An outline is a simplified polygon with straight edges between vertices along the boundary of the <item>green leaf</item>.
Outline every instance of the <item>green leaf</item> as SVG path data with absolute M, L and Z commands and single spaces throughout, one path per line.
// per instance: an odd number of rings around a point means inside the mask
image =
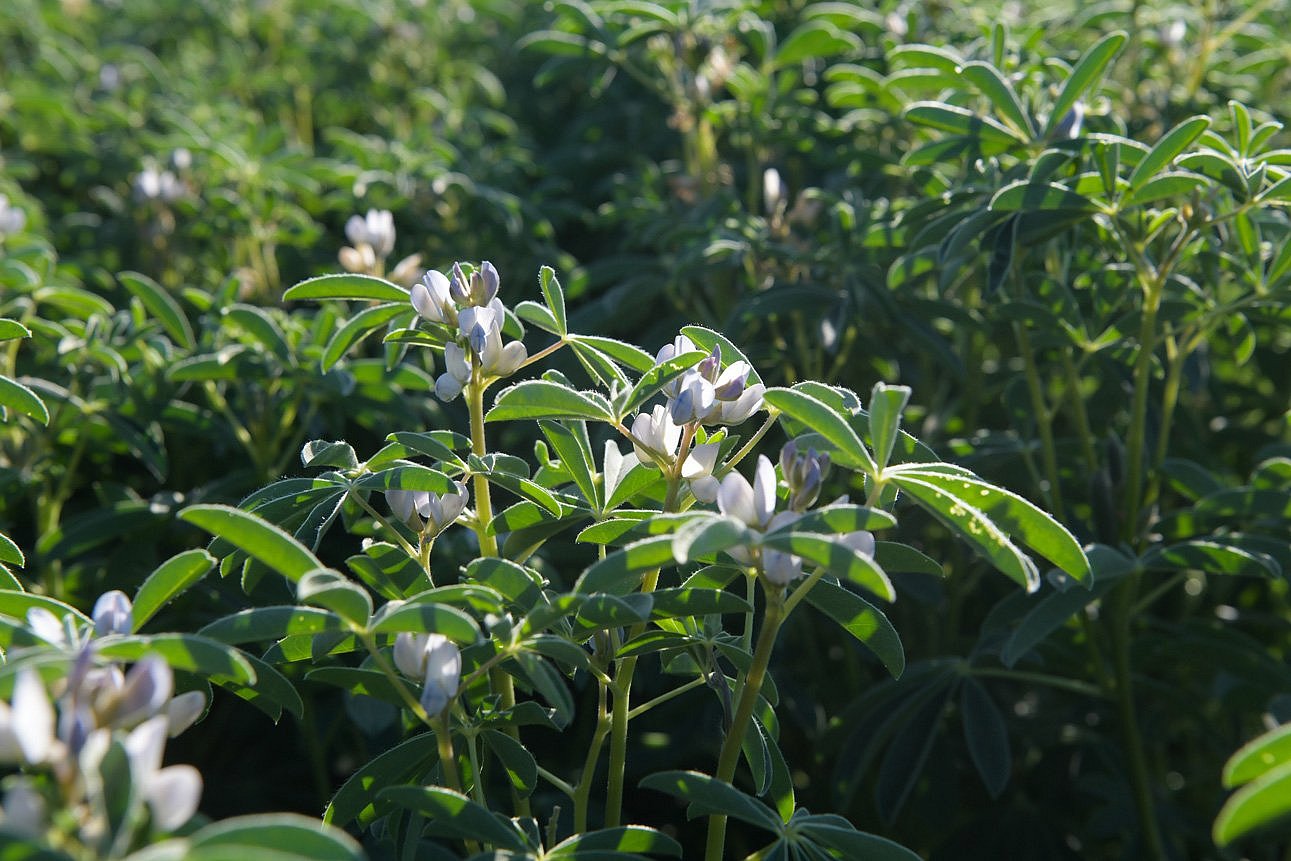
M 974 475 L 942 473 L 924 465 L 901 469 L 902 474 L 937 487 L 980 511 L 1014 537 L 1077 580 L 1086 581 L 1090 575 L 1089 561 L 1076 538 L 1062 525 L 1041 509 L 1017 494 L 986 482 Z
M 710 355 L 715 345 L 720 348 L 723 365 L 727 366 L 737 361 L 744 361 L 751 369 L 748 381 L 752 384 L 764 383 L 754 365 L 748 359 L 746 355 L 721 333 L 705 327 L 696 325 L 688 325 L 681 328 L 681 333 L 687 336 L 699 349 Z
M 469 645 L 478 639 L 478 628 L 473 618 L 461 610 L 446 604 L 428 604 L 408 603 L 378 615 L 371 626 L 374 633 L 429 632 L 438 633 L 461 645 Z
M 350 581 L 337 571 L 322 568 L 309 572 L 301 577 L 297 586 L 297 600 L 302 603 L 318 606 L 331 611 L 358 627 L 365 627 L 373 610 L 372 599 L 366 590 Z
M 396 786 L 382 790 L 378 795 L 378 799 L 389 802 L 418 814 L 431 822 L 431 833 L 450 838 L 476 840 L 513 852 L 522 853 L 529 849 L 527 842 L 512 825 L 462 794 L 446 788 L 434 786 Z
M 1060 184 L 1019 180 L 1005 186 L 994 195 L 988 205 L 989 209 L 996 212 L 1033 211 L 1066 211 L 1090 213 L 1097 212 L 1101 208 L 1097 202 Z
M 178 554 L 160 565 L 151 573 L 138 590 L 133 601 L 133 631 L 137 632 L 163 606 L 188 589 L 205 575 L 214 566 L 216 559 L 204 550 L 195 549 Z
M 224 310 L 223 315 L 226 320 L 230 320 L 253 340 L 274 355 L 285 364 L 292 364 L 291 350 L 287 343 L 285 334 L 265 309 L 255 306 L 238 303 Z
M 857 830 L 841 817 L 823 815 L 807 816 L 798 826 L 801 832 L 819 844 L 841 854 L 836 857 L 871 861 L 920 861 L 920 856 L 903 846 L 885 838 Z
M 137 272 L 122 272 L 117 275 L 118 281 L 131 293 L 140 300 L 146 309 L 159 323 L 176 344 L 190 351 L 195 349 L 196 343 L 191 325 L 178 302 L 172 297 L 168 291 L 149 277 Z
M 410 291 L 386 280 L 368 275 L 352 274 L 331 274 L 305 280 L 288 289 L 282 297 L 286 301 L 339 299 L 410 303 Z
M 650 616 L 655 619 L 687 617 L 697 617 L 710 614 L 743 613 L 752 610 L 747 600 L 733 593 L 715 589 L 692 587 L 657 589 L 651 593 L 653 604 Z
M 1128 184 L 1131 195 L 1139 190 L 1161 170 L 1167 166 L 1204 132 L 1210 124 L 1210 119 L 1202 114 L 1183 121 L 1161 138 L 1139 162 L 1128 179 Z
M 1216 575 L 1242 575 L 1269 578 L 1280 578 L 1283 572 L 1277 560 L 1270 555 L 1223 543 L 1201 539 L 1194 539 L 1164 547 L 1156 546 L 1142 557 L 1141 563 L 1146 569 L 1185 570 L 1197 570 Z
M 272 813 L 236 817 L 208 824 L 188 837 L 192 850 L 200 851 L 218 848 L 236 849 L 239 856 L 247 859 L 266 858 L 277 852 L 318 861 L 361 861 L 366 857 L 359 845 L 341 830 L 321 823 L 315 818 L 290 813 Z
M 654 367 L 643 375 L 618 405 L 617 412 L 624 416 L 631 414 L 668 384 L 682 375 L 708 355 L 700 351 L 690 351 L 674 357 Z
M 574 701 L 560 673 L 546 660 L 534 653 L 524 651 L 516 655 L 516 660 L 531 685 L 555 711 L 555 723 L 562 728 L 567 727 L 574 715 Z
M 590 566 L 579 579 L 575 587 L 576 592 L 584 595 L 599 592 L 621 595 L 627 594 L 636 588 L 644 572 L 673 563 L 673 537 L 668 534 L 647 538 L 629 544 Z
M 1167 198 L 1178 198 L 1189 194 L 1196 189 L 1208 184 L 1208 180 L 1204 177 L 1189 173 L 1179 172 L 1166 172 L 1150 179 L 1139 188 L 1126 196 L 1121 203 L 1122 208 L 1146 205 Z
M 1222 807 L 1215 821 L 1212 831 L 1212 836 L 1216 845 L 1223 847 L 1257 829 L 1284 820 L 1291 815 L 1291 763 L 1285 763 L 1267 772 L 1232 795 Z
M 399 690 L 386 674 L 380 671 L 364 667 L 334 666 L 325 666 L 307 672 L 305 676 L 307 681 L 331 685 L 358 696 L 367 696 L 402 708 L 406 707 Z
M 558 327 L 557 335 L 565 336 L 568 332 L 564 292 L 553 268 L 544 264 L 539 270 L 539 285 L 545 301 Z
M 569 336 L 569 341 L 574 344 L 581 344 L 607 356 L 616 363 L 639 373 L 644 373 L 650 370 L 654 365 L 653 357 L 637 346 L 611 338 L 586 335 Z
M 0 408 L 7 410 L 13 410 L 28 416 L 43 425 L 48 425 L 49 419 L 49 413 L 42 400 L 28 387 L 4 375 L 0 375 Z
M 588 419 L 613 423 L 614 417 L 605 400 L 595 393 L 581 392 L 564 385 L 546 380 L 529 380 L 517 384 L 502 391 L 486 416 L 486 421 L 498 421 L 528 419 Z
M 801 557 L 805 561 L 822 567 L 835 577 L 855 583 L 887 601 L 896 600 L 895 591 L 888 577 L 871 557 L 857 551 L 838 541 L 814 533 L 778 532 L 766 535 L 762 545 Z
M 871 443 L 874 449 L 877 470 L 881 471 L 889 462 L 898 434 L 902 413 L 909 400 L 911 389 L 905 386 L 890 386 L 880 382 L 875 385 L 872 391 L 869 409 L 869 423 Z
M 31 337 L 31 332 L 25 325 L 11 318 L 0 317 L 0 341 L 27 338 Z
M 334 467 L 338 469 L 352 469 L 358 466 L 358 461 L 352 446 L 342 441 L 330 441 L 318 439 L 310 441 L 303 446 L 301 453 L 302 466 L 311 467 Z
M 905 669 L 905 658 L 903 646 L 897 632 L 884 613 L 859 596 L 826 580 L 819 580 L 806 595 L 805 601 L 835 621 L 878 657 L 893 678 L 900 678 Z
M 672 544 L 672 555 L 679 562 L 686 562 L 709 556 L 729 548 L 750 543 L 754 536 L 744 523 L 735 518 L 721 515 L 711 515 L 697 518 L 685 524 L 674 534 Z
M 12 564 L 21 567 L 25 565 L 25 557 L 18 545 L 14 542 L 4 533 L 0 532 L 0 563 Z
M 191 506 L 180 512 L 179 517 L 227 541 L 292 581 L 299 581 L 307 572 L 325 567 L 306 547 L 281 529 L 252 514 L 229 506 L 210 504 Z
M 906 109 L 904 117 L 915 124 L 964 136 L 969 139 L 1009 146 L 1026 142 L 1024 138 L 992 119 L 979 116 L 964 108 L 940 102 L 916 102 Z
M 389 805 L 377 801 L 380 791 L 391 785 L 412 781 L 428 771 L 437 760 L 437 742 L 433 732 L 427 732 L 413 737 L 386 751 L 354 771 L 332 798 L 323 814 L 323 822 L 343 828 L 356 819 L 362 827 L 371 824 Z
M 568 472 L 589 506 L 600 511 L 604 506 L 602 485 L 598 482 L 596 468 L 591 451 L 585 424 L 579 422 L 570 427 L 552 421 L 539 421 L 540 429 L 550 443 L 561 463 Z M 559 505 L 552 513 L 560 514 Z
M 0 614 L 19 620 L 25 620 L 30 609 L 40 607 L 50 611 L 55 616 L 60 618 L 70 615 L 80 624 L 92 625 L 92 620 L 74 607 L 52 598 L 22 591 L 3 589 L 0 593 Z
M 364 476 L 355 482 L 355 487 L 364 490 L 381 490 L 427 491 L 442 494 L 456 492 L 457 486 L 453 479 L 444 473 L 422 465 L 395 461 L 397 465 Z
M 928 483 L 912 476 L 900 475 L 893 478 L 896 484 L 950 530 L 965 540 L 998 569 L 1030 591 L 1038 589 L 1040 582 L 1039 573 L 1035 565 L 984 512 L 941 487 L 939 483 Z
M 833 459 L 841 465 L 862 470 L 871 475 L 876 472 L 876 464 L 855 431 L 843 416 L 817 398 L 795 389 L 773 388 L 766 391 L 764 398 L 767 403 L 816 432 L 837 447 L 838 455 Z
M 670 837 L 652 828 L 638 825 L 630 825 L 588 832 L 572 836 L 548 850 L 544 857 L 550 861 L 586 859 L 607 859 L 621 857 L 618 853 L 643 853 L 681 857 L 682 846 Z
M 528 798 L 537 786 L 537 763 L 533 755 L 520 742 L 501 732 L 494 730 L 484 730 L 479 736 L 502 765 L 510 783 L 520 798 Z
M 984 687 L 972 677 L 966 677 L 962 683 L 960 704 L 965 738 L 972 760 L 991 797 L 998 798 L 1008 782 L 1012 767 L 1012 762 L 1005 721 L 998 707 Z
M 320 366 L 323 372 L 329 371 L 341 360 L 351 347 L 359 343 L 397 318 L 407 316 L 411 319 L 412 312 L 410 304 L 406 302 L 384 304 L 364 309 L 349 319 L 329 340 L 320 361 Z
M 673 796 L 689 803 L 688 818 L 712 814 L 726 815 L 777 834 L 782 830 L 781 819 L 775 811 L 758 800 L 711 776 L 693 771 L 667 771 L 649 775 L 640 782 L 639 786 Z
M 981 62 L 973 62 L 965 65 L 959 69 L 959 74 L 973 85 L 989 99 L 999 113 L 1019 134 L 1031 139 L 1036 138 L 1036 130 L 1011 83 L 994 66 Z
M 562 335 L 559 324 L 549 309 L 545 306 L 532 301 L 525 300 L 519 303 L 513 308 L 515 315 L 523 321 L 552 334 Z
M 1113 58 L 1119 53 L 1127 38 L 1126 33 L 1118 31 L 1106 36 L 1088 50 L 1084 54 L 1072 70 L 1053 105 L 1045 130 L 1045 137 L 1051 136 L 1056 128 L 1071 108 L 1089 92 Z
M 861 50 L 863 44 L 859 37 L 825 20 L 816 19 L 806 21 L 791 32 L 780 45 L 774 56 L 771 66 L 775 69 L 781 69 L 813 59 L 819 59 Z
M 127 661 L 135 661 L 150 653 L 157 654 L 175 669 L 199 674 L 218 684 L 229 682 L 245 685 L 255 684 L 256 678 L 255 671 L 244 655 L 235 648 L 200 635 L 169 633 L 153 635 L 136 635 L 98 640 L 98 654 L 105 658 Z
M 231 681 L 222 682 L 223 686 L 265 713 L 277 724 L 284 709 L 299 719 L 303 717 L 304 703 L 292 683 L 276 669 L 262 660 L 247 654 L 242 654 L 242 658 L 250 664 L 255 672 L 256 678 L 254 684 L 244 685 Z
M 266 606 L 246 609 L 213 621 L 198 631 L 198 635 L 232 645 L 278 640 L 287 636 L 346 631 L 347 627 L 341 617 L 324 609 L 296 606 Z
M 1250 782 L 1281 766 L 1291 763 L 1291 724 L 1283 724 L 1247 743 L 1230 757 L 1223 770 L 1222 783 L 1225 788 L 1233 788 Z
M 945 577 L 945 572 L 940 563 L 917 550 L 904 544 L 887 541 L 877 541 L 874 555 L 876 560 L 885 571 L 897 573 L 910 573 L 925 574 L 937 577 Z

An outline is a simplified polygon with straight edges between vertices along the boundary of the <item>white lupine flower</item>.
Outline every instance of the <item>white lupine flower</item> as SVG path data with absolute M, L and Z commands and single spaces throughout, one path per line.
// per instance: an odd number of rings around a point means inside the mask
M 426 518 L 433 534 L 438 534 L 455 522 L 465 508 L 469 497 L 468 491 L 463 483 L 454 481 L 455 491 L 441 494 L 427 492 L 418 498 L 418 512 Z
M 396 638 L 394 649 L 394 659 L 397 668 L 406 675 L 422 682 L 423 690 L 420 702 L 428 714 L 434 716 L 443 712 L 458 690 L 461 672 L 461 656 L 457 646 L 443 635 L 435 633 L 399 633 Z
M 876 547 L 876 542 L 872 533 L 868 531 L 857 531 L 846 534 L 839 539 L 840 543 L 865 556 L 873 558 Z
M 144 200 L 158 200 L 164 202 L 172 202 L 182 197 L 184 193 L 183 183 L 171 171 L 158 168 L 155 163 L 149 161 L 134 179 L 133 185 L 136 196 Z
M 0 701 L 0 762 L 38 764 L 46 761 L 55 745 L 55 714 L 43 681 L 37 671 L 28 667 L 19 671 L 15 680 L 11 705 Z
M 659 365 L 675 357 L 699 349 L 688 336 L 678 334 L 672 343 L 664 345 L 657 353 L 655 359 L 655 364 Z M 676 397 L 680 386 L 680 378 L 670 381 L 662 390 L 669 399 Z
M 95 636 L 103 636 L 111 634 L 130 634 L 133 624 L 132 603 L 124 593 L 118 590 L 112 590 L 101 595 L 96 602 L 92 612 Z
M 154 826 L 162 832 L 172 831 L 183 825 L 196 813 L 203 783 L 200 774 L 193 766 L 178 765 L 161 768 L 161 762 L 169 723 L 164 716 L 157 716 L 141 724 L 126 737 L 124 745 L 130 761 L 132 781 L 140 789 L 151 812 Z
M 416 510 L 415 492 L 411 491 L 396 489 L 385 491 L 386 500 L 392 512 L 402 523 L 408 523 Z
M 803 561 L 800 557 L 784 552 L 763 547 L 762 554 L 762 569 L 767 578 L 772 582 L 781 586 L 786 585 L 804 574 Z
M 44 607 L 33 607 L 27 611 L 27 625 L 30 631 L 36 636 L 47 643 L 68 649 L 75 648 L 79 645 L 79 640 L 76 636 L 74 630 L 69 630 L 69 626 L 64 624 L 63 620 Z
M 443 401 L 450 401 L 456 398 L 471 378 L 471 370 L 466 358 L 466 352 L 461 346 L 454 342 L 450 342 L 445 346 L 444 355 L 446 371 L 437 378 L 435 386 L 436 396 Z
M 491 305 L 496 299 L 500 285 L 500 275 L 490 261 L 483 261 L 478 269 L 473 270 L 468 279 L 459 264 L 454 263 L 452 279 L 450 283 L 450 295 L 460 306 L 475 306 L 482 307 Z
M 764 206 L 767 213 L 774 213 L 785 203 L 785 194 L 781 174 L 774 168 L 766 168 L 763 175 L 763 186 Z
M 411 302 L 420 316 L 429 321 L 455 327 L 458 323 L 458 315 L 456 306 L 449 293 L 449 279 L 436 270 L 429 270 L 411 290 Z
M 682 430 L 671 418 L 667 407 L 657 404 L 649 414 L 643 412 L 637 415 L 631 428 L 634 450 L 639 460 L 644 463 L 655 463 L 651 453 L 642 447 L 647 447 L 657 455 L 669 456 L 674 455 L 679 444 Z
M 346 236 L 354 247 L 360 248 L 364 245 L 369 246 L 377 257 L 384 259 L 392 252 L 395 242 L 395 230 L 392 213 L 387 210 L 369 209 L 365 216 L 352 215 L 345 225 Z
M 716 467 L 720 449 L 720 441 L 693 446 L 682 466 L 682 477 L 688 480 L 691 492 L 698 501 L 709 503 L 717 501 L 720 484 L 712 474 Z
M 207 703 L 205 694 L 197 690 L 193 690 L 176 695 L 165 705 L 163 712 L 168 722 L 168 735 L 173 738 L 177 736 L 193 725 L 205 710 Z
M 26 216 L 23 210 L 9 205 L 9 200 L 6 195 L 0 194 L 0 238 L 21 232 L 24 228 L 26 223 Z
M 776 482 L 774 467 L 765 455 L 759 455 L 753 485 L 737 472 L 731 472 L 722 479 L 718 492 L 717 503 L 721 513 L 733 517 L 758 530 L 766 531 L 775 512 Z
M 362 243 L 358 248 L 347 246 L 342 247 L 338 253 L 338 260 L 347 271 L 359 273 L 368 273 L 374 270 L 376 266 L 376 256 L 371 246 Z

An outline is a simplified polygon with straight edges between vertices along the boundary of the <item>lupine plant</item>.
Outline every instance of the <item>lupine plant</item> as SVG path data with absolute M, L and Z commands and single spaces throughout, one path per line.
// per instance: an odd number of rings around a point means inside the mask
M 253 662 L 259 681 L 240 680 L 240 693 L 290 709 L 299 703 L 284 678 L 299 676 L 396 707 L 405 737 L 354 772 L 328 805 L 325 821 L 369 828 L 373 845 L 446 857 L 496 852 L 519 858 L 678 854 L 682 846 L 660 830 L 671 815 L 628 824 L 624 793 L 635 784 L 690 804 L 690 816 L 706 816 L 705 858 L 808 852 L 826 857 L 915 858 L 892 842 L 858 831 L 840 816 L 800 809 L 778 738 L 773 658 L 781 626 L 794 613 L 818 613 L 865 648 L 895 677 L 905 666 L 900 638 L 879 605 L 897 599 L 891 573 L 940 569 L 914 548 L 873 535 L 894 529 L 903 504 L 924 508 L 1028 592 L 1042 577 L 1026 546 L 1076 581 L 1088 580 L 1089 564 L 1075 539 L 1035 505 L 937 457 L 899 426 L 910 390 L 878 384 L 865 409 L 853 393 L 816 382 L 769 388 L 735 345 L 713 330 L 690 326 L 653 355 L 629 343 L 569 331 L 562 287 L 551 269 L 540 272 L 541 302 L 502 303 L 499 270 L 488 262 L 429 272 L 410 290 L 370 274 L 323 276 L 291 288 L 287 299 L 376 301 L 355 313 L 356 338 L 385 328 L 387 342 L 443 354 L 434 397 L 466 404 L 464 433 L 445 427 L 392 430 L 384 447 L 362 461 L 344 440 L 317 440 L 304 446 L 303 464 L 317 474 L 270 483 L 239 506 L 195 505 L 180 517 L 214 534 L 221 574 L 240 573 L 249 590 L 268 576 L 287 585 L 294 603 L 251 606 L 208 625 L 187 641 Z M 630 763 L 632 723 L 679 698 L 717 704 L 711 726 L 716 755 L 654 774 Z M 489 427 L 536 430 L 534 463 L 490 445 Z M 540 364 L 572 352 L 590 387 Z M 586 739 L 579 756 L 549 750 L 552 730 Z M 176 593 L 205 572 L 153 575 Z M 775 462 L 761 452 L 775 433 L 787 437 Z M 347 574 L 324 559 L 348 545 Z M 525 321 L 548 342 L 526 344 Z M 731 817 L 746 826 L 727 841 Z M 435 550 L 453 539 L 454 556 Z M 829 501 L 827 485 L 847 491 Z

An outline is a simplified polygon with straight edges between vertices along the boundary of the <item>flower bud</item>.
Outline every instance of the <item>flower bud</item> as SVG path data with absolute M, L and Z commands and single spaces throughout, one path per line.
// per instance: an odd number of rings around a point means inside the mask
M 105 636 L 111 634 L 129 634 L 133 628 L 132 604 L 129 598 L 120 590 L 112 590 L 101 595 L 94 606 L 92 614 L 95 636 Z
M 419 282 L 412 287 L 410 293 L 411 302 L 420 316 L 426 320 L 451 326 L 457 325 L 458 319 L 456 306 L 450 293 L 450 285 L 448 280 L 440 271 L 428 270 Z

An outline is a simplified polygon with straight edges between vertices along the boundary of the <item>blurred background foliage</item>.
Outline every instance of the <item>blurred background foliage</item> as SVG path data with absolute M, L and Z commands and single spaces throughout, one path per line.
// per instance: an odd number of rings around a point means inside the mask
M 914 387 L 907 424 L 934 447 L 1049 508 L 1081 538 L 1120 548 L 1135 574 L 1132 594 L 1107 562 L 1107 590 L 1076 600 L 1054 585 L 1034 599 L 1014 594 L 930 522 L 912 538 L 956 577 L 905 576 L 891 614 L 912 659 L 906 678 L 891 683 L 869 657 L 795 626 L 780 657 L 787 760 L 815 764 L 795 776 L 807 807 L 838 811 L 933 858 L 1150 858 L 1154 831 L 1168 857 L 1216 857 L 1209 826 L 1223 799 L 1218 774 L 1226 756 L 1265 725 L 1291 716 L 1286 580 L 1291 493 L 1288 170 L 1291 140 L 1283 129 L 1291 71 L 1286 0 L 1235 2 L 685 2 L 477 0 L 9 0 L 0 10 L 0 190 L 25 223 L 0 235 L 0 315 L 23 321 L 34 337 L 6 343 L 1 368 L 46 398 L 48 426 L 12 414 L 0 433 L 0 528 L 28 550 L 27 581 L 75 604 L 129 583 L 196 538 L 169 516 L 185 503 L 234 500 L 297 468 L 302 441 L 344 438 L 366 452 L 393 429 L 445 426 L 421 352 L 388 373 L 381 344 L 336 362 L 345 309 L 283 306 L 286 286 L 336 268 L 346 218 L 372 208 L 392 210 L 399 235 L 392 260 L 419 253 L 424 267 L 491 258 L 514 293 L 537 294 L 531 275 L 544 262 L 562 272 L 575 328 L 654 346 L 696 321 L 740 343 L 770 384 L 816 378 L 866 393 L 877 379 Z M 292 808 L 316 814 L 338 781 L 397 732 L 357 704 L 317 690 L 308 725 L 266 732 L 262 718 L 227 703 L 213 714 L 228 742 L 257 752 L 247 765 L 206 753 L 209 813 Z M 686 714 L 662 707 L 636 743 L 657 749 L 657 768 L 687 762 Z M 170 611 L 194 626 L 237 607 L 237 592 L 216 581 Z M 1102 44 L 1110 55 L 1076 104 L 1062 101 L 1072 68 Z M 1143 753 L 1126 757 L 1127 700 Z M 1183 143 L 1140 172 L 1163 138 Z M 1282 857 L 1275 839 L 1249 857 Z

